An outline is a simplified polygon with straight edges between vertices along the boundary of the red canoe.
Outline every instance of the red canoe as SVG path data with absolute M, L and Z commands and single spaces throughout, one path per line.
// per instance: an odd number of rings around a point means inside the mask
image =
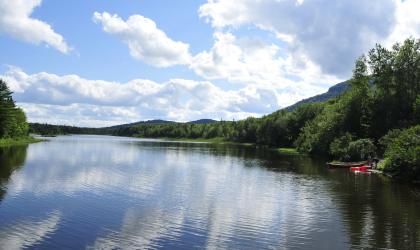
M 355 167 L 351 167 L 350 170 L 353 171 L 366 172 L 372 167 L 368 166 L 363 165 L 365 166 Z

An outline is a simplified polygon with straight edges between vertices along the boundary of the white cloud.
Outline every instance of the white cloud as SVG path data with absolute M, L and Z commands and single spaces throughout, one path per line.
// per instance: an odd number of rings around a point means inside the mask
M 189 48 L 188 44 L 170 39 L 164 32 L 157 27 L 154 21 L 140 15 L 135 15 L 131 16 L 125 21 L 116 15 L 112 15 L 106 12 L 101 13 L 95 12 L 93 16 L 94 21 L 101 24 L 105 32 L 116 36 L 122 40 L 128 45 L 131 55 L 135 58 L 143 61 L 148 64 L 159 67 L 166 67 L 181 64 L 188 64 L 190 60 Z
M 320 68 L 307 59 L 307 58 L 289 55 L 285 51 L 275 44 L 269 44 L 258 38 L 244 38 L 238 39 L 232 33 L 224 32 L 217 32 L 214 34 L 215 42 L 210 51 L 205 51 L 200 53 L 194 57 L 190 66 L 198 75 L 208 80 L 221 79 L 225 79 L 233 83 L 239 83 L 247 85 L 263 86 L 268 88 L 285 89 L 304 88 L 306 93 L 314 93 L 321 90 L 315 86 L 318 85 L 327 86 L 343 80 L 331 75 L 323 74 Z
M 19 105 L 26 111 L 31 122 L 46 122 L 56 124 L 66 124 L 84 126 L 105 126 L 150 119 L 167 119 L 179 121 L 185 121 L 204 118 L 222 119 L 241 119 L 250 116 L 260 116 L 274 111 L 285 105 L 289 105 L 301 99 L 312 95 L 316 88 L 302 89 L 298 87 L 269 87 L 250 85 L 237 90 L 223 90 L 210 82 L 206 81 L 195 81 L 180 79 L 173 79 L 163 83 L 157 83 L 149 80 L 135 79 L 124 83 L 85 79 L 75 75 L 67 75 L 61 76 L 44 72 L 33 74 L 27 74 L 22 69 L 12 67 L 1 76 L 10 86 Z
M 320 67 L 324 73 L 331 74 L 341 77 L 349 77 L 355 59 L 370 48 L 377 42 L 384 41 L 390 34 L 395 22 L 396 0 L 380 0 L 366 1 L 362 0 L 348 1 L 337 1 L 323 0 L 319 1 L 273 0 L 256 1 L 250 0 L 240 0 L 236 1 L 224 0 L 208 0 L 208 2 L 200 7 L 199 12 L 200 16 L 210 22 L 214 28 L 221 30 L 226 27 L 238 28 L 251 25 L 273 33 L 289 44 L 288 49 L 290 56 L 304 57 Z
M 4 33 L 15 38 L 30 43 L 37 44 L 43 44 L 50 46 L 63 53 L 68 53 L 71 49 L 66 43 L 62 36 L 54 31 L 50 25 L 37 19 L 31 18 L 31 15 L 35 8 L 41 5 L 42 0 L 0 0 L 0 33 Z
M 393 30 L 391 34 L 386 41 L 386 45 L 390 46 L 396 42 L 403 42 L 400 40 L 411 36 L 415 38 L 420 38 L 420 20 L 419 16 L 420 6 L 420 1 L 416 0 L 406 0 L 404 1 L 397 1 L 396 22 Z

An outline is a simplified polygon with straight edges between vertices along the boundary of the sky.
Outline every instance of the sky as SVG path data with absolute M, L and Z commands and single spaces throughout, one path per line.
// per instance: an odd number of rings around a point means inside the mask
M 206 0 L 187 1 L 183 0 L 61 0 L 0 0 L 0 77 L 8 83 L 18 106 L 24 109 L 30 122 L 96 127 L 100 127 L 144 120 L 159 119 L 178 121 L 188 121 L 205 118 L 229 120 L 239 120 L 250 116 L 260 117 L 308 97 L 325 92 L 331 86 L 351 77 L 354 61 L 378 42 L 388 47 L 409 37 L 420 38 L 420 0 Z

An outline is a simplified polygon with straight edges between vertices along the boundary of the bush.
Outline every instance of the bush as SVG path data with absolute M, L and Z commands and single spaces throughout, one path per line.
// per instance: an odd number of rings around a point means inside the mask
M 360 139 L 349 143 L 348 152 L 350 156 L 350 160 L 358 161 L 361 160 L 366 160 L 374 156 L 376 148 L 372 140 L 368 139 Z
M 394 129 L 389 131 L 388 132 L 386 135 L 379 139 L 378 143 L 380 154 L 383 155 L 387 147 L 393 143 L 395 139 L 399 137 L 402 131 L 403 130 L 398 129 Z
M 420 125 L 418 125 L 402 131 L 400 135 L 391 142 L 386 149 L 385 154 L 385 160 L 383 166 L 384 171 L 392 175 L 401 179 L 410 180 L 420 180 Z
M 337 159 L 344 161 L 346 161 L 350 160 L 349 150 L 348 149 L 349 145 L 352 140 L 352 136 L 348 133 L 347 133 L 343 136 L 335 139 L 330 145 L 330 154 Z
M 373 142 L 369 139 L 360 139 L 352 142 L 352 136 L 347 132 L 345 135 L 334 140 L 330 145 L 330 154 L 336 158 L 340 160 L 347 161 L 356 161 L 365 160 L 372 157 L 375 153 L 376 148 Z

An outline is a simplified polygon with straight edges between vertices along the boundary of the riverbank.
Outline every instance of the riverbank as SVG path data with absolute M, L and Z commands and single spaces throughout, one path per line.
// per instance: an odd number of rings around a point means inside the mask
M 307 155 L 307 154 L 300 152 L 295 148 L 286 148 L 282 147 L 284 148 L 274 148 L 274 150 L 282 154 L 297 155 Z
M 221 137 L 217 137 L 215 138 L 193 138 L 195 139 L 187 138 L 162 138 L 162 139 L 174 141 L 185 142 L 210 143 L 211 144 L 236 145 L 245 146 L 260 146 L 260 145 L 253 143 L 244 143 L 228 141 Z M 265 146 L 261 146 L 268 149 L 273 150 L 281 154 L 296 155 L 307 155 L 304 153 L 300 152 L 295 148 L 288 148 L 284 147 L 278 148 L 272 148 Z
M 159 138 L 162 139 L 174 141 L 185 142 L 210 143 L 213 144 L 222 144 L 235 145 L 250 146 L 254 146 L 257 144 L 251 143 L 243 143 L 228 141 L 221 137 L 211 138 L 168 138 L 164 137 L 166 138 Z
M 40 139 L 32 137 L 24 137 L 22 138 L 16 138 L 4 139 L 0 139 L 0 147 L 7 147 L 14 146 L 25 145 L 33 143 L 37 143 L 40 142 L 45 141 L 44 139 Z

